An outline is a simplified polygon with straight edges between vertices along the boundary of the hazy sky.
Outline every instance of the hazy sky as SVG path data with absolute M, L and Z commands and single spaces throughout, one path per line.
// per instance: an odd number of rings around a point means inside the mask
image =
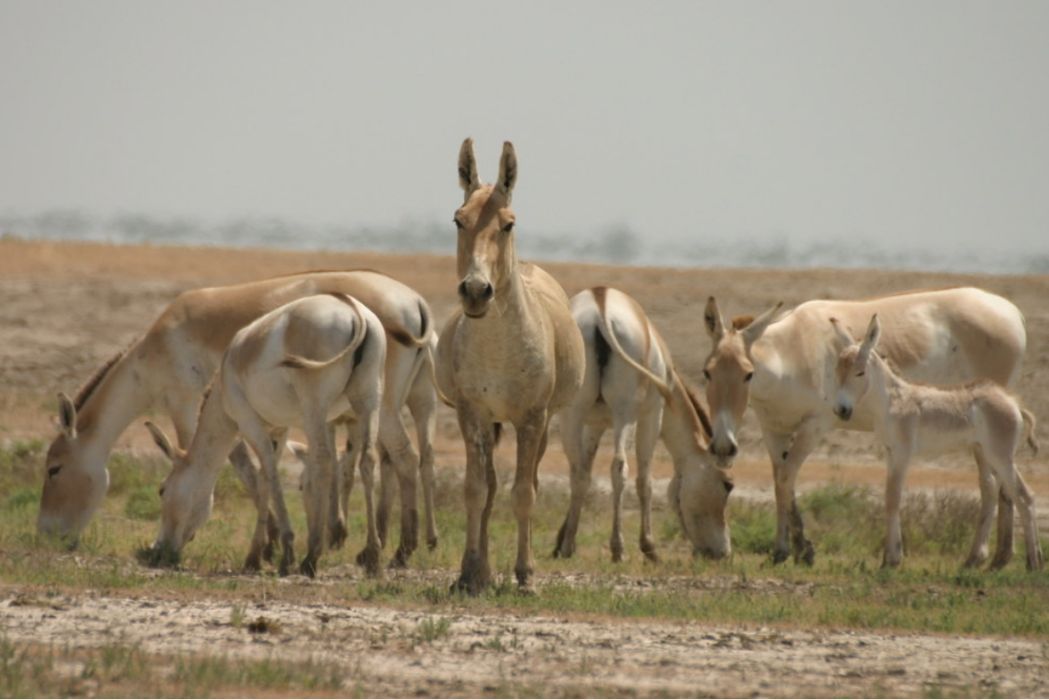
M 601 2 L 355 3 L 0 1 L 0 211 L 28 213 L 51 207 L 75 207 L 105 216 L 123 211 L 208 218 L 272 215 L 313 223 L 378 224 L 449 219 L 460 200 L 455 165 L 461 138 L 474 136 L 483 180 L 494 178 L 501 141 L 511 139 L 517 147 L 521 173 L 514 203 L 520 232 L 583 233 L 622 223 L 653 238 L 840 239 L 864 233 L 896 245 L 938 243 L 1049 248 L 1049 2 Z

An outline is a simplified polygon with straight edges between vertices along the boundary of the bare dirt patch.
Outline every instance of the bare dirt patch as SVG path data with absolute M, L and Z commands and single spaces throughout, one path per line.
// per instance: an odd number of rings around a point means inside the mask
M 33 597 L 10 595 L 0 600 L 0 616 L 8 641 L 73 649 L 126 645 L 162 657 L 206 654 L 236 659 L 325 662 L 344 668 L 344 687 L 386 695 L 487 695 L 501 693 L 714 696 L 912 696 L 934 694 L 1044 696 L 1049 690 L 1049 660 L 1044 642 L 1028 640 L 947 638 L 937 636 L 627 621 L 582 620 L 497 613 L 434 613 L 365 605 L 296 604 L 286 602 L 242 603 L 219 600 L 171 600 L 86 594 Z

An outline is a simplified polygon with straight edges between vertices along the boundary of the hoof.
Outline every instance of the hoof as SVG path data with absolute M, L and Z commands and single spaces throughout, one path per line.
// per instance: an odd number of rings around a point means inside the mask
M 962 565 L 962 569 L 972 569 L 977 568 L 983 564 L 986 559 L 986 554 L 982 555 L 970 555 Z
M 428 550 L 432 552 L 437 549 L 438 543 L 438 537 L 435 536 L 427 539 L 427 544 Z
M 660 559 L 654 547 L 645 548 L 643 547 L 641 551 L 644 555 L 647 561 L 653 563 L 659 563 Z
M 244 572 L 250 574 L 258 573 L 261 568 L 260 558 L 258 554 L 249 554 L 244 563 L 243 568 Z
M 366 570 L 367 575 L 372 576 L 377 576 L 380 572 L 380 550 L 376 547 L 367 546 L 359 552 L 356 558 L 356 563 Z
M 790 556 L 788 551 L 784 550 L 777 549 L 773 551 L 772 558 L 772 563 L 777 565 L 781 564 L 787 560 Z
M 810 541 L 805 540 L 801 550 L 796 554 L 795 563 L 800 563 L 807 566 L 813 566 L 815 554 L 813 545 Z
M 300 564 L 299 570 L 301 574 L 310 578 L 315 578 L 317 569 L 316 565 L 317 561 L 314 557 L 306 556 Z
M 450 593 L 455 594 L 463 594 L 475 597 L 484 590 L 485 586 L 478 582 L 461 575 L 449 588 Z
M 388 568 L 392 570 L 397 569 L 406 569 L 408 566 L 408 560 L 411 554 L 405 553 L 402 549 L 398 549 L 395 553 L 388 565 Z
M 344 522 L 340 519 L 338 522 L 331 525 L 329 531 L 329 546 L 333 549 L 338 549 L 343 546 L 348 536 L 348 532 Z
M 623 555 L 622 548 L 617 548 L 613 547 L 611 552 L 611 556 L 612 562 L 616 563 L 620 563 L 623 559 Z

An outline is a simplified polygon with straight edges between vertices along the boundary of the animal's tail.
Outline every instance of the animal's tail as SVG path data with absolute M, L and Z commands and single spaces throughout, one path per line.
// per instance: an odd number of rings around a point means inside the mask
M 418 308 L 421 321 L 421 328 L 420 335 L 417 337 L 405 327 L 391 328 L 386 329 L 387 333 L 395 340 L 402 344 L 421 348 L 429 344 L 429 338 L 433 328 L 433 320 L 427 305 L 420 297 L 418 304 Z
M 1035 436 L 1036 420 L 1033 414 L 1028 409 L 1021 409 L 1021 413 L 1025 429 L 1026 440 L 1032 451 L 1035 456 L 1038 454 L 1039 446 Z
M 438 382 L 436 374 L 436 361 L 433 343 L 427 342 L 424 346 L 426 357 L 426 361 L 429 370 L 431 381 L 438 397 L 444 404 L 454 409 L 456 405 L 455 401 L 443 393 Z
M 655 385 L 665 401 L 670 402 L 672 398 L 672 391 L 664 379 L 659 377 L 651 370 L 635 360 L 623 349 L 613 331 L 606 315 L 604 305 L 598 305 L 598 312 L 601 319 L 600 331 L 609 344 L 623 360 Z
M 364 340 L 367 334 L 367 324 L 361 312 L 357 301 L 344 293 L 331 293 L 331 296 L 338 298 L 353 309 L 357 317 L 356 330 L 351 342 L 342 350 L 334 356 L 326 360 L 317 361 L 294 355 L 286 355 L 280 366 L 297 369 L 314 370 L 324 369 L 336 363 L 349 354 L 354 353 Z

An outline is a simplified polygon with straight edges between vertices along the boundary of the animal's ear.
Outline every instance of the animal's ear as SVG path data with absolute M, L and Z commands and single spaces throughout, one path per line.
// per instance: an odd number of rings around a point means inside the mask
M 750 346 L 762 335 L 767 328 L 775 319 L 780 309 L 783 305 L 782 300 L 756 318 L 740 332 L 743 338 L 745 345 Z
M 150 421 L 146 421 L 145 426 L 149 431 L 155 443 L 158 447 L 170 460 L 174 461 L 176 455 L 174 449 L 165 433 L 156 425 Z
M 503 193 L 509 202 L 512 196 L 512 191 L 516 182 L 518 170 L 517 160 L 514 147 L 510 141 L 504 142 L 499 165 L 498 177 L 496 188 Z
M 841 323 L 837 318 L 831 317 L 829 320 L 835 332 L 836 339 L 841 350 L 852 345 L 855 341 L 850 334 L 843 328 Z
M 712 296 L 708 298 L 704 313 L 704 324 L 708 333 L 716 344 L 724 334 L 725 330 L 725 323 L 720 311 L 715 297 Z
M 877 345 L 880 335 L 880 325 L 876 312 L 871 318 L 860 349 L 860 354 L 867 358 Z
M 476 162 L 473 149 L 473 143 L 471 138 L 466 138 L 463 142 L 460 149 L 458 163 L 458 173 L 460 186 L 463 190 L 465 194 L 465 199 L 469 199 L 470 195 L 480 186 Z
M 58 393 L 58 429 L 69 439 L 75 439 L 77 435 L 76 426 L 77 411 L 74 402 L 63 392 Z

